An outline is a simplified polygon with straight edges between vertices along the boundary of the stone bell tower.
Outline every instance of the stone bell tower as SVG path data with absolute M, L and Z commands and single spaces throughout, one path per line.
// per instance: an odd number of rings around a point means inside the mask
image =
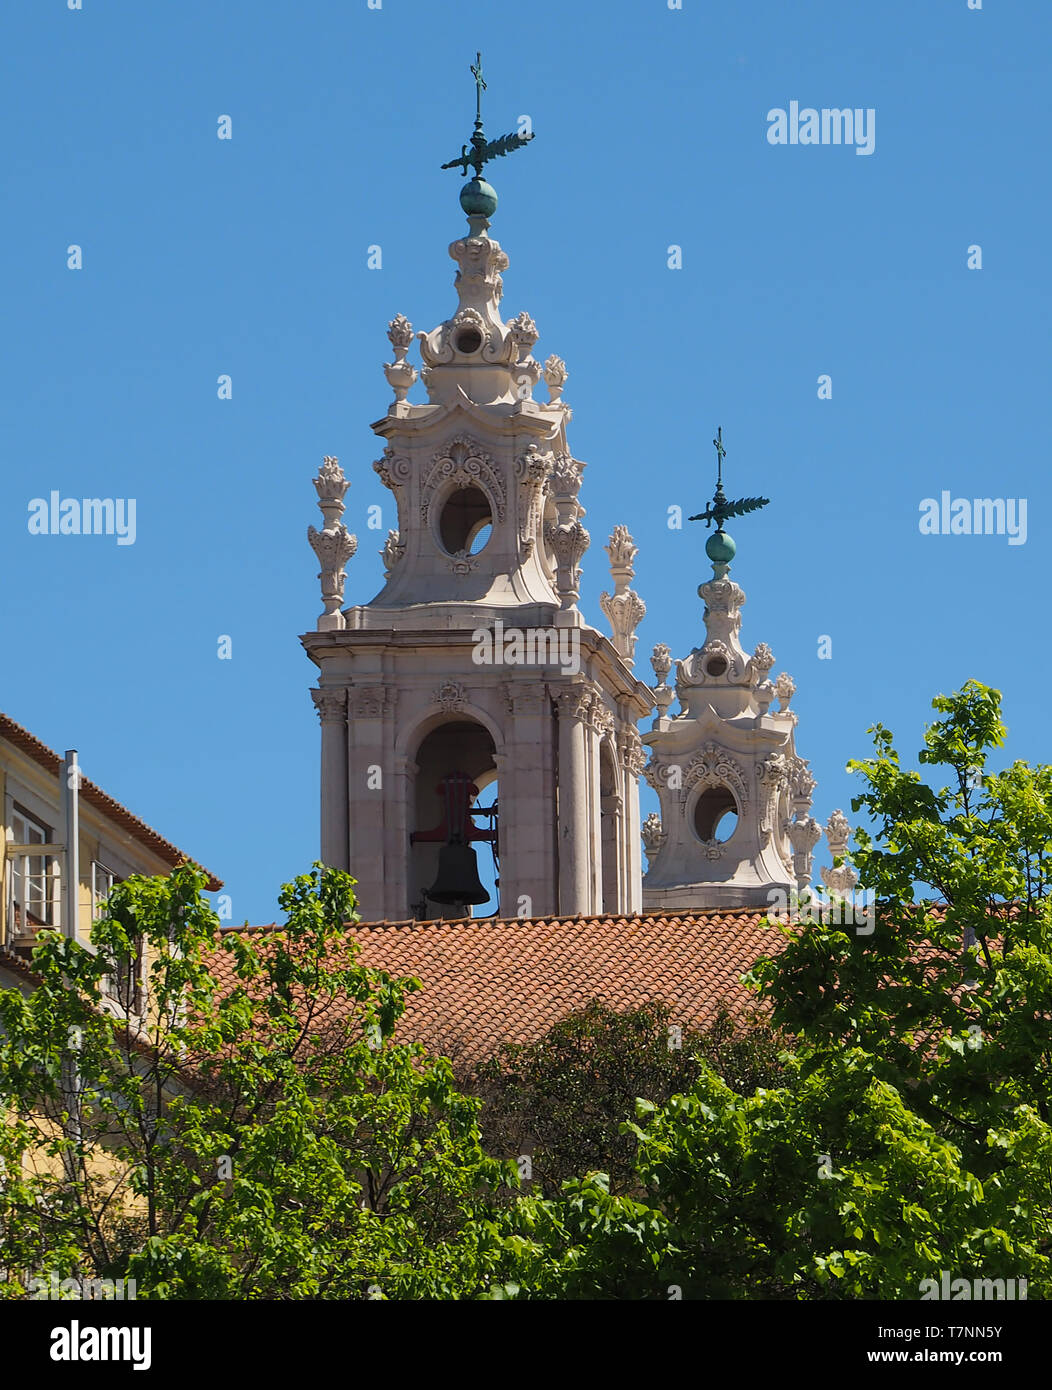
M 713 566 L 713 578 L 699 586 L 707 637 L 704 644 L 676 663 L 675 690 L 666 683 L 673 664 L 668 646 L 658 644 L 651 660 L 658 683 L 653 695 L 658 710 L 651 731 L 642 737 L 653 753 L 644 774 L 659 796 L 661 814 L 648 816 L 642 831 L 649 863 L 643 882 L 644 911 L 769 905 L 771 889 L 803 888 L 810 882 L 812 851 L 822 832 L 809 812 L 816 781 L 795 748 L 796 714 L 789 707 L 796 686 L 785 672 L 772 683 L 768 676 L 776 658 L 764 642 L 748 656 L 739 640 L 744 591 L 727 575 L 737 547 L 723 528 L 724 519 L 766 506 L 766 499 L 751 498 L 729 503 L 722 492 L 723 432 L 715 440 L 721 472 L 713 504 L 695 520 L 716 521 L 718 528 L 705 545 Z M 668 709 L 678 696 L 680 712 L 669 718 Z
M 508 256 L 487 233 L 498 199 L 480 173 L 487 159 L 527 143 L 522 135 L 486 142 L 478 104 L 475 131 L 457 164 L 476 173 L 460 190 L 469 230 L 450 245 L 458 304 L 451 316 L 429 332 L 417 332 L 426 402 L 408 400 L 419 374 L 407 357 L 415 335 L 402 314 L 388 325 L 394 360 L 383 367 L 395 397 L 373 428 L 385 445 L 373 467 L 392 495 L 398 518 L 382 551 L 386 582 L 372 601 L 343 608 L 344 566 L 357 547 L 341 520 L 348 483 L 336 460 L 327 457 L 314 481 L 325 525 L 309 535 L 320 562 L 324 611 L 301 641 L 320 672 L 314 694 L 322 736 L 321 858 L 357 876 L 360 912 L 369 920 L 462 915 L 479 898 L 440 890 L 488 840 L 499 854 L 499 901 L 481 909 L 504 916 L 639 911 L 641 886 L 638 780 L 645 759 L 635 722 L 652 708 L 651 692 L 632 673 L 635 628 L 646 610 L 629 586 L 636 547 L 621 526 L 608 547 L 616 591 L 602 599 L 614 631 L 613 641 L 588 625 L 578 607 L 580 562 L 589 542 L 579 498 L 584 464 L 572 456 L 566 435 L 565 365 L 552 355 L 542 367 L 532 354 L 539 333 L 527 312 L 506 320 L 500 310 Z M 484 819 L 477 809 L 496 783 L 497 813 Z M 532 398 L 543 375 L 547 401 Z

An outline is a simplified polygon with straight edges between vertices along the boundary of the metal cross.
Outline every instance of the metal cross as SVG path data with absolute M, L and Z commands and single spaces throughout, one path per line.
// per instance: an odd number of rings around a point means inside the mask
M 477 91 L 477 102 L 476 119 L 477 123 L 481 123 L 481 92 L 488 87 L 482 75 L 481 53 L 477 51 L 475 65 L 471 65 L 470 70 L 475 79 Z
M 718 432 L 717 437 L 713 440 L 713 444 L 717 451 L 718 459 L 718 486 L 722 486 L 722 462 L 726 455 L 726 450 L 722 443 L 722 427 L 718 427 Z

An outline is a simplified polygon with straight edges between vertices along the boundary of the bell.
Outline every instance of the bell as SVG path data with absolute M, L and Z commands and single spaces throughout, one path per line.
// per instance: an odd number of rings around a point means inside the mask
M 443 846 L 440 850 L 437 877 L 434 886 L 426 891 L 427 899 L 438 903 L 478 905 L 489 901 L 490 896 L 479 879 L 476 851 L 469 844 L 453 841 Z

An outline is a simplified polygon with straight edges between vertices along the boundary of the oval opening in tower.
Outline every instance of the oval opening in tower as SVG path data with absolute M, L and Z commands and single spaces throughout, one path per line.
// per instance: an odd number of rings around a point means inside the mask
M 455 339 L 455 346 L 457 351 L 463 354 L 472 354 L 478 351 L 482 344 L 482 334 L 475 328 L 469 327 L 460 330 Z
M 694 827 L 699 838 L 706 843 L 714 842 L 724 843 L 732 837 L 738 822 L 738 810 L 734 795 L 727 786 L 708 787 L 697 800 L 694 813 Z
M 486 494 L 477 486 L 461 487 L 450 494 L 442 508 L 439 521 L 439 535 L 443 548 L 452 556 L 464 553 L 470 556 L 478 555 L 488 542 L 492 533 L 492 511 Z
M 706 665 L 707 674 L 712 677 L 720 677 L 726 672 L 728 663 L 724 657 L 720 656 L 715 656 L 710 658 Z

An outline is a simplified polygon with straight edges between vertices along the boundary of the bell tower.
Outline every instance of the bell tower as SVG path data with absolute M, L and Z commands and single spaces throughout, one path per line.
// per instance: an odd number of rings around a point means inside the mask
M 643 908 L 647 912 L 770 905 L 772 888 L 787 895 L 810 884 L 813 849 L 823 831 L 809 813 L 815 780 L 795 747 L 796 713 L 789 708 L 795 685 L 787 673 L 768 679 L 776 658 L 763 641 L 748 656 L 740 643 L 741 611 L 746 594 L 728 575 L 737 545 L 724 529 L 724 520 L 767 506 L 767 498 L 747 498 L 731 502 L 723 494 L 722 469 L 725 455 L 721 429 L 717 435 L 718 481 L 713 503 L 694 519 L 718 526 L 705 545 L 714 576 L 697 589 L 705 604 L 706 642 L 676 664 L 675 690 L 666 683 L 673 664 L 668 646 L 658 644 L 651 660 L 658 683 L 652 695 L 658 710 L 651 731 L 642 737 L 652 753 L 645 775 L 658 794 L 661 812 L 648 816 L 642 831 L 650 866 L 643 880 Z M 677 696 L 681 711 L 669 718 L 668 709 Z
M 370 602 L 343 607 L 344 567 L 358 545 L 341 521 L 348 482 L 334 457 L 325 459 L 314 481 L 324 528 L 308 532 L 321 567 L 323 613 L 301 642 L 320 673 L 313 696 L 321 722 L 321 858 L 356 875 L 362 916 L 375 920 L 499 913 L 502 917 L 640 910 L 641 875 L 638 781 L 645 758 L 635 723 L 653 707 L 650 691 L 633 674 L 634 629 L 646 609 L 629 587 L 635 548 L 625 528 L 617 528 L 608 548 L 616 590 L 602 599 L 614 631 L 613 640 L 588 625 L 578 606 L 581 559 L 590 542 L 579 497 L 585 464 L 573 457 L 567 440 L 566 367 L 554 354 L 542 365 L 532 356 L 539 332 L 527 312 L 506 320 L 501 308 L 508 257 L 488 232 L 498 196 L 481 174 L 486 161 L 523 146 L 533 135 L 486 140 L 481 126 L 482 61 L 472 68 L 477 92 L 475 130 L 459 158 L 444 166 L 475 170 L 459 193 L 469 230 L 450 244 L 458 303 L 449 319 L 418 334 L 400 313 L 387 330 L 394 359 L 383 367 L 394 398 L 372 427 L 384 445 L 373 467 L 393 498 L 398 518 L 382 550 L 386 582 Z M 481 903 L 474 849 L 490 842 L 499 857 L 499 902 Z M 419 379 L 427 401 L 407 399 Z M 416 337 L 420 371 L 407 359 Z M 532 397 L 543 376 L 548 400 Z

